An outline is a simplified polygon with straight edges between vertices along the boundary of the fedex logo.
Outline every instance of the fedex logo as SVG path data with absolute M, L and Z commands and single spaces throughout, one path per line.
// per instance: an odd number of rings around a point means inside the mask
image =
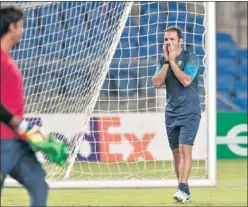
M 100 153 L 101 151 L 100 157 L 101 161 L 120 161 L 122 160 L 133 161 L 141 159 L 148 160 L 152 160 L 154 159 L 153 155 L 149 152 L 147 148 L 151 141 L 154 137 L 156 133 L 145 133 L 142 137 L 138 137 L 135 133 L 111 133 L 111 128 L 117 127 L 121 127 L 120 117 L 100 117 L 98 121 L 99 137 Z M 125 151 L 128 150 L 127 145 L 131 146 L 131 151 L 129 148 L 129 154 L 124 158 L 125 152 L 118 152 L 118 148 Z M 122 148 L 121 145 L 125 145 Z
M 133 130 L 127 131 L 130 127 L 123 127 L 119 116 L 101 116 L 97 117 L 91 117 L 86 130 L 84 134 L 76 133 L 75 134 L 76 130 L 69 136 L 66 135 L 60 130 L 65 128 L 65 126 L 60 126 L 57 121 L 56 131 L 53 126 L 52 132 L 57 139 L 61 139 L 66 140 L 70 147 L 70 152 L 74 151 L 78 145 L 79 141 L 81 142 L 77 156 L 77 161 L 100 161 L 104 162 L 119 161 L 154 160 L 155 158 L 151 150 L 149 150 L 149 146 L 155 137 L 155 132 L 146 133 L 142 133 L 136 134 Z M 45 130 L 49 130 L 50 122 L 52 124 L 56 123 L 47 118 L 42 116 L 43 117 L 30 117 L 26 119 L 42 128 L 46 124 Z M 65 130 L 73 130 L 72 124 Z

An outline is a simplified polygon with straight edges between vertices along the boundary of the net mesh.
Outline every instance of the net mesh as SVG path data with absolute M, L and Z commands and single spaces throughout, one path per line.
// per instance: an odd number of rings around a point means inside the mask
M 194 160 L 191 178 L 202 178 L 206 176 L 207 143 L 206 110 L 207 103 L 204 80 L 206 77 L 204 60 L 205 54 L 204 44 L 206 11 L 203 3 L 193 2 L 135 2 L 125 24 L 120 41 L 115 38 L 120 29 L 124 13 L 129 4 L 124 2 L 60 2 L 32 3 L 16 2 L 25 8 L 26 16 L 24 24 L 24 32 L 21 42 L 11 53 L 23 72 L 26 101 L 25 111 L 29 120 L 54 133 L 58 139 L 63 139 L 69 143 L 71 156 L 63 167 L 59 167 L 46 161 L 43 163 L 50 179 L 70 178 L 77 179 L 106 179 L 163 178 L 174 179 L 175 175 L 173 167 L 172 157 L 164 130 L 165 88 L 157 90 L 152 86 L 151 79 L 156 69 L 156 64 L 158 57 L 162 52 L 163 34 L 164 29 L 169 26 L 177 26 L 182 30 L 184 39 L 184 49 L 197 54 L 201 62 L 199 87 L 202 111 L 202 120 L 194 151 Z M 119 44 L 112 59 L 109 54 L 115 41 Z M 38 155 L 41 160 L 47 160 L 43 155 Z M 111 67 L 107 67 L 109 61 Z

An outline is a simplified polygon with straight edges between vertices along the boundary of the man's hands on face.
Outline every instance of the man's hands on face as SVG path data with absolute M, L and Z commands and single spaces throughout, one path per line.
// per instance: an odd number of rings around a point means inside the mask
M 169 51 L 168 59 L 169 57 L 168 61 L 171 62 L 175 62 L 178 52 L 176 48 L 173 44 L 170 44 L 168 47 L 168 53 Z
M 168 43 L 164 43 L 163 46 L 163 51 L 164 59 L 167 61 L 169 61 L 169 54 Z

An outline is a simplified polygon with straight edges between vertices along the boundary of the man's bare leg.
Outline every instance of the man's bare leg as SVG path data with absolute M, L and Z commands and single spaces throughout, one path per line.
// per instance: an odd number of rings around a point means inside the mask
M 182 191 L 190 195 L 190 189 L 189 191 L 188 181 L 190 174 L 192 166 L 192 146 L 190 145 L 180 145 L 179 147 L 180 157 L 179 174 L 179 183 L 178 188 Z
M 175 172 L 178 180 L 179 182 L 179 173 L 180 159 L 180 155 L 179 148 L 176 148 L 172 150 L 174 160 L 174 164 Z
M 179 182 L 182 183 L 189 185 L 188 184 L 188 180 L 190 175 L 192 164 L 192 146 L 188 145 L 180 145 L 179 147 L 180 157 L 179 174 Z
M 180 159 L 179 164 L 179 182 L 178 187 L 179 191 L 176 192 L 173 196 L 173 197 L 175 201 L 184 203 L 185 202 L 191 202 L 191 194 L 189 190 L 188 181 L 190 175 L 192 164 L 192 146 L 190 145 L 179 145 L 179 155 Z M 188 194 L 187 195 L 186 197 L 184 193 Z

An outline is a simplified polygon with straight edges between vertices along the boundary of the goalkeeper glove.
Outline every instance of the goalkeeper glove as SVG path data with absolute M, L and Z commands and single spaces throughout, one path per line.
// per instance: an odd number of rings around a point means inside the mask
M 50 133 L 48 134 L 44 132 L 41 128 L 35 125 L 30 124 L 30 123 L 23 119 L 19 125 L 17 129 L 17 132 L 21 138 L 26 140 L 34 151 L 42 151 L 46 153 L 48 157 L 49 160 L 56 163 L 60 165 L 64 164 L 68 156 L 68 148 L 67 144 L 62 141 L 58 140 Z

